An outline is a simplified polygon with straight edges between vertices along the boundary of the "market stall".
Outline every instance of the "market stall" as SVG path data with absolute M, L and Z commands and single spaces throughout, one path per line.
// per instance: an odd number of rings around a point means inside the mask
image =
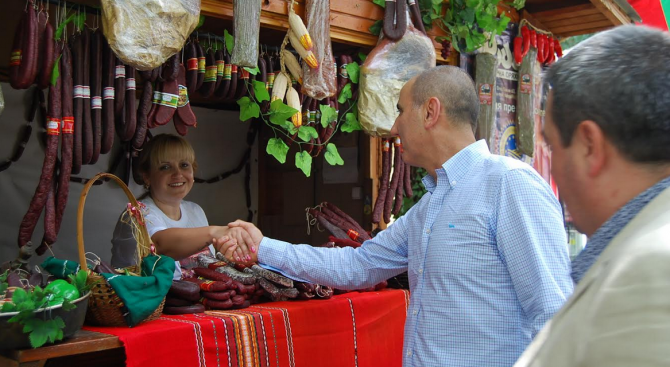
M 473 75 L 481 101 L 478 138 L 485 139 L 491 152 L 527 161 L 551 184 L 549 155 L 540 134 L 545 93 L 540 82 L 540 71 L 561 56 L 561 39 L 630 22 L 630 15 L 611 1 L 575 1 L 569 6 L 557 1 L 485 2 L 491 6 L 453 9 L 455 2 L 399 1 L 397 9 L 381 1 L 265 1 L 171 0 L 162 11 L 106 0 L 59 1 L 13 0 L 0 17 L 10 37 L 0 40 L 0 52 L 11 56 L 1 63 L 4 112 L 0 106 L 1 145 L 9 147 L 0 171 L 4 220 L 0 263 L 6 263 L 0 283 L 11 287 L 12 294 L 1 288 L 3 309 L 35 332 L 34 346 L 66 340 L 64 344 L 29 350 L 18 348 L 2 351 L 0 366 L 57 358 L 70 365 L 89 362 L 103 353 L 129 365 L 239 365 L 400 366 L 409 291 L 385 289 L 388 285 L 408 289 L 406 275 L 352 293 L 285 277 L 278 271 L 202 253 L 181 264 L 159 256 L 148 232 L 143 206 L 134 199 L 150 189 L 139 165 L 142 152 L 159 133 L 184 136 L 198 156 L 194 191 L 189 200 L 200 202 L 211 224 L 224 224 L 239 218 L 253 222 L 269 237 L 324 247 L 357 247 L 404 213 L 421 197 L 420 171 L 402 161 L 402 141 L 390 136 L 401 86 L 414 75 L 441 62 L 459 66 Z M 140 261 L 132 266 L 108 265 L 113 227 L 119 220 L 130 224 Z M 82 332 L 63 333 L 54 318 L 44 326 L 30 317 L 48 307 L 72 308 L 86 315 Z M 43 290 L 55 276 L 75 287 L 77 297 L 53 296 L 62 290 Z M 183 267 L 173 281 L 174 266 Z

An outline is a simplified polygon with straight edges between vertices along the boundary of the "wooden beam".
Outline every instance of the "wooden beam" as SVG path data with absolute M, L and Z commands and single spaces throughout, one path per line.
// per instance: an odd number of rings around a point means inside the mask
M 609 26 L 601 27 L 590 28 L 582 29 L 574 31 L 569 31 L 561 33 L 561 36 L 566 37 L 576 36 L 586 34 L 594 33 L 610 29 L 613 27 L 610 24 Z
M 383 17 L 383 9 L 370 1 L 358 0 L 338 0 L 331 2 L 330 21 L 331 25 L 330 30 L 331 41 L 335 42 L 365 47 L 374 47 L 377 43 L 379 37 L 370 33 L 368 29 L 377 20 Z M 282 0 L 270 0 L 268 5 L 261 6 L 261 26 L 282 31 L 288 29 L 288 3 Z M 232 0 L 201 0 L 201 14 L 210 17 L 233 20 L 233 7 Z M 442 46 L 434 41 L 435 36 L 445 35 L 442 30 L 436 26 L 428 33 L 432 40 L 436 50 L 437 62 L 442 63 L 456 64 L 456 60 L 453 51 L 451 57 L 447 60 L 441 57 L 440 53 Z M 295 12 L 300 15 L 304 15 L 304 4 L 296 1 Z
M 545 18 L 564 17 L 569 17 L 577 12 L 586 11 L 593 11 L 595 5 L 591 4 L 584 4 L 582 5 L 570 6 L 557 9 L 539 12 L 532 13 L 534 17 L 541 20 Z
M 603 14 L 599 13 L 585 16 L 578 16 L 571 18 L 564 19 L 558 20 L 545 21 L 545 24 L 551 29 L 552 29 L 564 26 L 577 25 L 587 26 L 592 23 L 603 21 L 609 21 Z
M 622 11 L 622 9 L 611 0 L 590 0 L 593 5 L 600 11 L 611 21 L 613 25 L 620 25 L 633 23 L 629 16 Z
M 526 20 L 528 22 L 533 26 L 540 29 L 546 30 L 548 31 L 549 29 L 544 23 L 533 16 L 532 14 L 525 10 L 522 10 L 521 17 L 521 18 Z
M 580 34 L 584 34 L 593 33 L 588 30 L 596 28 L 599 29 L 606 29 L 612 27 L 611 21 L 608 19 L 604 19 L 597 22 L 593 22 L 586 24 L 570 25 L 552 28 L 552 32 L 562 36 L 568 33 L 581 32 Z

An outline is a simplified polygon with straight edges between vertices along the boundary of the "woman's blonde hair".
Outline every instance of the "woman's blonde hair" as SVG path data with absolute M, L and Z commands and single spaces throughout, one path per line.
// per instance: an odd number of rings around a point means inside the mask
M 180 160 L 183 159 L 191 163 L 194 171 L 197 169 L 197 164 L 194 151 L 190 143 L 183 138 L 175 135 L 167 134 L 160 134 L 155 136 L 145 144 L 138 158 L 139 160 L 138 169 L 141 174 L 150 174 L 152 167 L 157 167 L 162 162 L 170 158 L 178 157 Z

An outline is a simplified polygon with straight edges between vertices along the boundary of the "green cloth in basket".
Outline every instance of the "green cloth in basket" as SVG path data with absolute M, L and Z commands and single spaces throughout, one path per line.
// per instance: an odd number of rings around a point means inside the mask
M 172 282 L 175 266 L 175 262 L 172 258 L 162 255 L 149 255 L 143 259 L 141 267 L 141 276 L 134 276 L 105 273 L 101 274 L 111 286 L 124 304 L 126 309 L 124 315 L 127 324 L 131 327 L 136 325 L 152 314 L 159 306 L 167 294 Z

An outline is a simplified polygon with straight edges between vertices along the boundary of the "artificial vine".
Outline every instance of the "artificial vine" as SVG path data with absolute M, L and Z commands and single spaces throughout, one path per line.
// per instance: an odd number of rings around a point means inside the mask
M 319 143 L 309 143 L 318 137 L 318 133 L 314 126 L 306 124 L 296 127 L 289 119 L 298 111 L 279 100 L 272 101 L 267 112 L 261 112 L 261 103 L 270 101 L 270 94 L 263 82 L 255 80 L 250 82 L 245 80 L 246 89 L 254 92 L 236 101 L 240 108 L 240 121 L 246 121 L 252 118 L 260 118 L 266 125 L 272 129 L 275 137 L 270 139 L 266 147 L 266 152 L 274 157 L 282 164 L 286 162 L 289 146 L 284 139 L 296 144 L 299 150 L 294 157 L 295 166 L 300 169 L 308 178 L 311 174 L 312 156 L 303 147 L 310 144 L 316 147 L 325 147 L 324 159 L 331 165 L 343 165 L 344 161 L 339 154 L 336 145 L 330 142 L 335 134 L 331 134 L 326 141 Z M 316 123 L 325 128 L 332 122 L 336 121 L 335 131 L 339 130 L 348 133 L 362 129 L 358 120 L 357 100 L 352 99 L 353 95 L 350 83 L 341 90 L 338 100 L 341 106 L 346 106 L 344 112 L 340 113 L 332 107 L 325 105 L 320 105 L 320 118 Z M 352 83 L 358 83 L 359 71 L 359 65 L 354 62 L 348 64 L 346 68 Z M 255 75 L 259 72 L 259 68 L 245 68 L 248 72 Z
M 451 46 L 459 52 L 471 53 L 478 49 L 487 42 L 489 36 L 500 35 L 505 29 L 510 20 L 504 13 L 498 17 L 498 4 L 502 2 L 518 10 L 525 6 L 525 0 L 451 0 L 447 2 L 440 0 L 417 0 L 420 7 L 425 28 L 429 29 L 436 25 L 445 32 L 447 36 L 439 36 L 435 38 L 436 42 L 441 42 L 445 48 Z M 381 29 L 381 19 L 370 27 L 370 33 L 378 35 Z M 384 7 L 385 3 L 383 0 L 372 0 L 376 4 Z

